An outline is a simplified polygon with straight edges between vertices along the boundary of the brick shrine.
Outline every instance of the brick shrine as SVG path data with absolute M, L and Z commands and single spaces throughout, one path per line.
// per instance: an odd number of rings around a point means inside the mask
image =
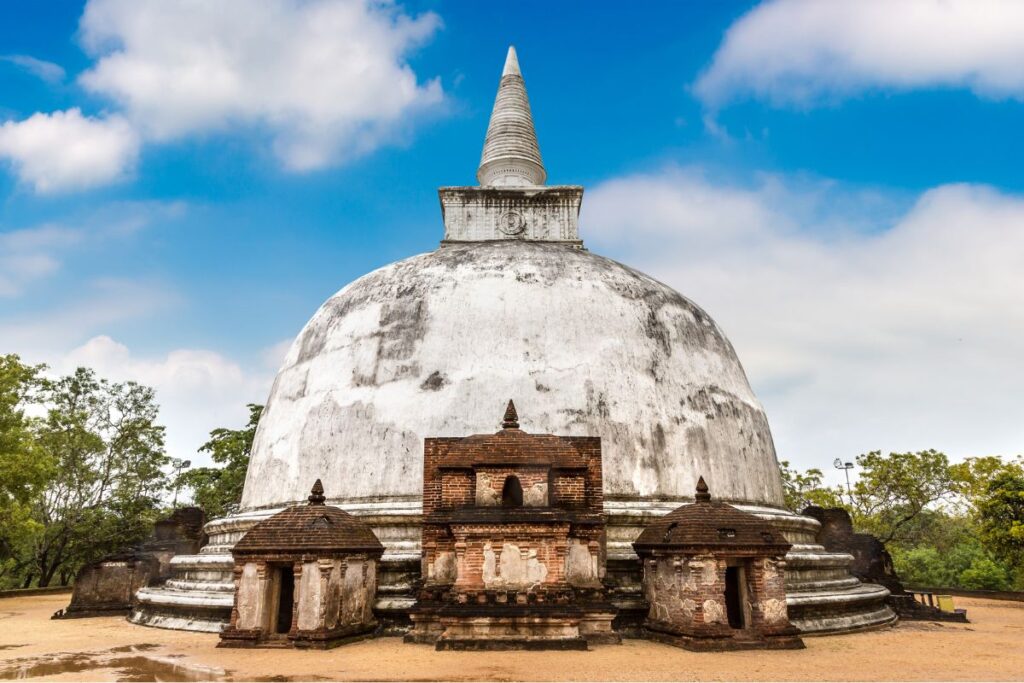
M 616 610 L 607 602 L 602 582 L 605 569 L 605 540 L 600 438 L 593 437 L 566 437 L 522 432 L 514 404 L 509 401 L 499 433 L 457 438 L 425 438 L 422 549 L 422 587 L 410 615 L 414 626 L 406 641 L 433 643 L 440 649 L 586 649 L 589 643 L 617 643 L 621 638 L 611 629 Z
M 791 546 L 771 524 L 723 502 L 713 501 L 704 478 L 699 478 L 694 503 L 683 506 L 648 525 L 633 545 L 643 564 L 643 592 L 650 607 L 644 626 L 644 637 L 692 650 L 795 649 L 804 647 L 798 631 L 788 620 L 785 587 L 784 559 Z
M 293 647 L 326 649 L 372 633 L 377 625 L 372 609 L 377 586 L 377 566 L 384 549 L 368 525 L 338 508 L 326 505 L 323 486 L 318 478 L 305 505 L 292 506 L 257 524 L 233 547 L 235 598 L 229 626 L 222 632 L 219 647 Z

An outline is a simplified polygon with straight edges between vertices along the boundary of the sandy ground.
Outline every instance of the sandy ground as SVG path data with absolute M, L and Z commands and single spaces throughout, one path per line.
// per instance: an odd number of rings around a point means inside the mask
M 356 643 L 326 652 L 215 649 L 218 636 L 138 627 L 114 617 L 50 621 L 50 614 L 68 603 L 67 594 L 0 599 L 0 680 L 29 677 L 53 680 L 460 680 L 532 681 L 550 680 L 1024 680 L 1024 603 L 958 598 L 957 607 L 967 607 L 971 625 L 907 622 L 881 631 L 806 639 L 806 650 L 773 652 L 695 653 L 645 641 L 627 640 L 621 645 L 598 646 L 587 652 L 437 652 L 430 646 L 405 644 L 398 638 L 384 638 Z

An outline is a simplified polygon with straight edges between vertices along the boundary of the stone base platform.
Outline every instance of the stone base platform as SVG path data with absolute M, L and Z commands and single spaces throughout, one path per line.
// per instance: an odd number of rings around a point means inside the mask
M 736 507 L 774 522 L 793 546 L 786 558 L 786 589 L 790 620 L 804 636 L 858 631 L 888 626 L 898 617 L 887 601 L 889 590 L 876 584 L 863 584 L 849 572 L 852 555 L 828 552 L 815 541 L 820 522 L 779 509 L 735 503 Z M 233 599 L 231 547 L 250 528 L 281 508 L 251 511 L 212 521 L 205 528 L 210 540 L 197 556 L 176 556 L 172 561 L 173 578 L 161 586 L 142 589 L 137 595 L 137 605 L 130 618 L 133 623 L 172 629 L 218 632 L 228 623 Z M 419 578 L 420 505 L 413 501 L 354 503 L 330 502 L 366 520 L 387 549 L 379 565 L 376 613 L 386 635 L 401 635 L 409 629 L 409 612 L 415 603 L 414 587 Z M 628 635 L 639 635 L 646 608 L 640 585 L 641 567 L 630 545 L 648 520 L 667 513 L 686 501 L 628 501 L 606 500 L 608 573 L 605 582 L 611 604 L 620 611 L 614 625 L 617 632 Z
M 794 628 L 791 632 L 768 635 L 757 638 L 749 637 L 740 630 L 731 635 L 714 635 L 698 636 L 682 633 L 666 628 L 653 628 L 649 626 L 643 629 L 643 638 L 693 651 L 708 652 L 761 649 L 774 650 L 789 650 L 806 648 Z
M 418 642 L 429 642 L 429 634 L 437 634 L 434 642 L 437 650 L 587 650 L 588 642 L 581 632 L 581 624 L 584 614 L 582 609 L 572 606 L 542 605 L 443 605 L 419 606 L 414 611 L 414 632 L 419 631 L 427 640 L 421 638 Z M 609 613 L 607 621 L 612 621 Z

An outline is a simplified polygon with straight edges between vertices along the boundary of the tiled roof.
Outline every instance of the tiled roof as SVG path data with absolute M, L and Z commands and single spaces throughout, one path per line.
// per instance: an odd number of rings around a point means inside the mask
M 699 481 L 696 501 L 692 504 L 686 504 L 647 525 L 633 545 L 636 549 L 652 548 L 721 547 L 761 547 L 770 552 L 786 552 L 790 546 L 781 533 L 769 522 L 720 501 L 712 501 L 702 476 Z
M 369 525 L 339 508 L 325 505 L 322 486 L 318 479 L 308 504 L 290 507 L 264 520 L 248 531 L 232 549 L 233 554 L 328 552 L 332 553 L 340 551 L 382 553 L 384 548 L 373 532 Z

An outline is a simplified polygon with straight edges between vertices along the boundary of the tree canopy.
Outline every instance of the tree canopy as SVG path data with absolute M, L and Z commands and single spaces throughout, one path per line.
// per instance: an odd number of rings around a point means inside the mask
M 198 467 L 182 473 L 179 483 L 192 489 L 192 495 L 197 505 L 204 509 L 208 517 L 214 518 L 224 516 L 236 510 L 240 501 L 256 429 L 263 409 L 262 405 L 248 404 L 249 420 L 246 426 L 238 430 L 219 428 L 211 432 L 209 441 L 200 447 L 200 451 L 207 452 L 220 467 Z
M 24 364 L 17 355 L 0 356 L 0 587 L 66 584 L 84 564 L 137 544 L 150 535 L 154 521 L 168 512 L 169 492 L 184 486 L 211 517 L 226 514 L 238 505 L 261 406 L 249 405 L 249 423 L 241 430 L 215 429 L 200 450 L 208 454 L 216 466 L 181 472 L 181 460 L 175 473 L 164 446 L 164 427 L 159 424 L 155 390 L 133 382 L 111 382 L 82 367 L 65 377 L 49 377 L 45 366 Z
M 883 454 L 877 450 L 856 457 L 857 479 L 850 488 L 825 486 L 821 470 L 795 471 L 784 460 L 781 464 L 786 504 L 795 513 L 812 504 L 824 507 L 843 507 L 849 512 L 856 530 L 873 534 L 886 543 L 902 580 L 912 586 L 1000 589 L 1024 589 L 1024 467 L 1020 461 L 991 456 L 970 458 L 952 464 L 944 453 L 933 450 Z

